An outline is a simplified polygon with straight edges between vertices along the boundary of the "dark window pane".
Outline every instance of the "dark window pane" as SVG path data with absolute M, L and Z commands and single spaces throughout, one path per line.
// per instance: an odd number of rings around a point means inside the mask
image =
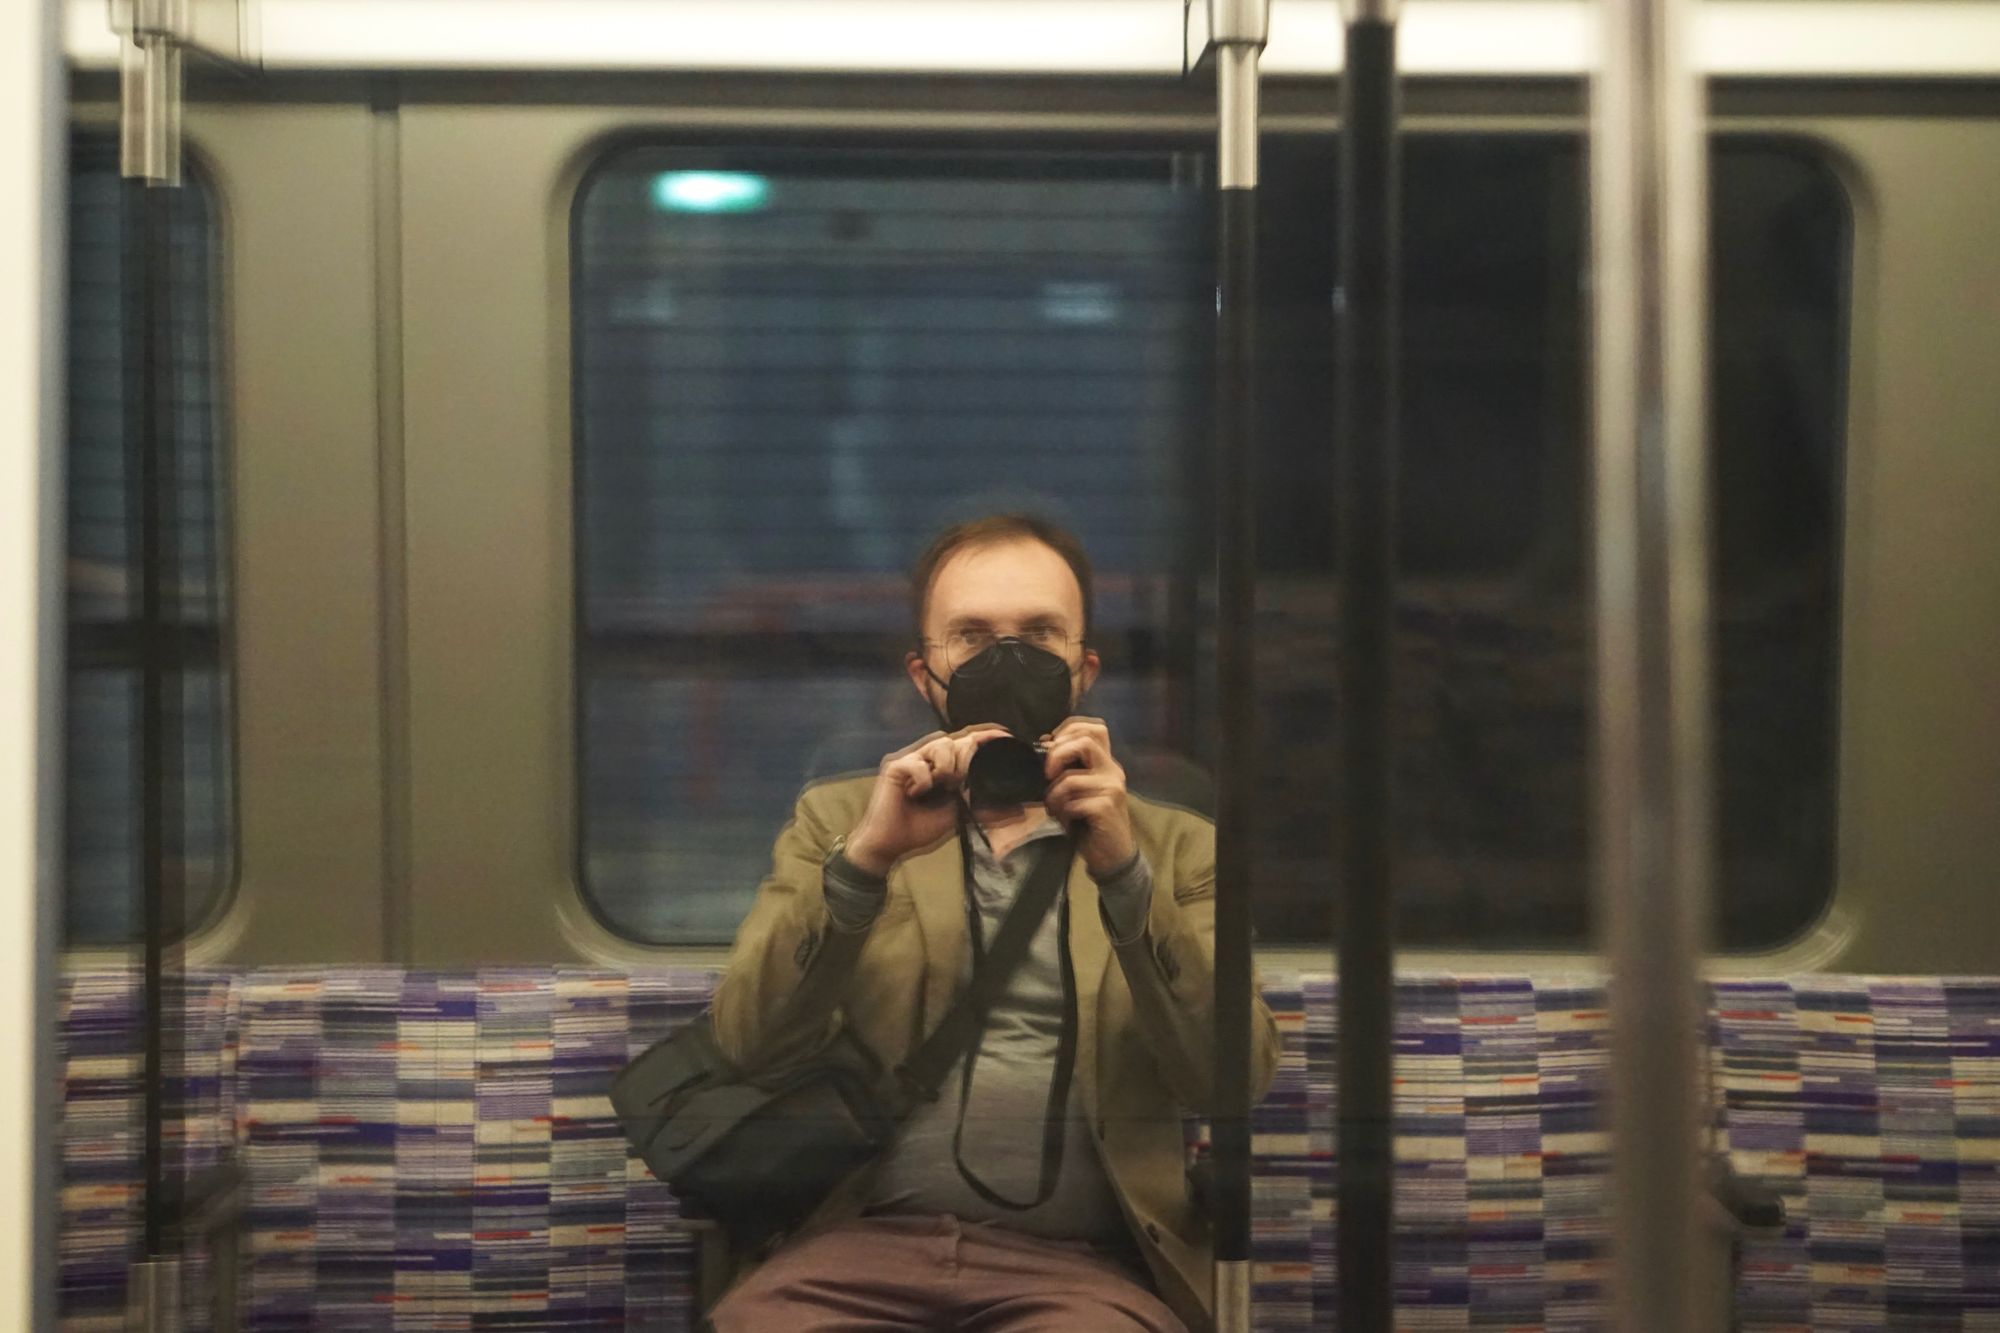
M 67 939 L 71 945 L 109 944 L 138 938 L 141 929 L 138 815 L 138 669 L 81 667 L 71 671 L 69 696 L 66 849 L 67 881 Z M 187 920 L 197 926 L 212 909 L 228 872 L 230 826 L 225 752 L 219 748 L 227 713 L 220 672 L 199 668 L 183 677 L 183 710 L 175 726 L 183 738 L 181 776 L 172 798 L 182 811 Z
M 1093 635 L 1109 647 L 1157 625 L 1161 586 L 1186 527 L 1184 470 L 1205 397 L 1205 206 L 1199 191 L 1177 186 L 1170 154 L 684 153 L 648 148 L 621 153 L 594 173 L 577 206 L 578 508 L 583 877 L 596 908 L 614 928 L 647 939 L 729 938 L 768 863 L 769 843 L 807 777 L 865 767 L 935 724 L 898 669 L 909 636 L 903 574 L 921 543 L 943 522 L 997 509 L 1041 509 L 1079 530 L 1104 574 Z M 661 193 L 700 180 L 762 183 L 762 206 L 743 212 L 692 212 Z M 1100 691 L 1093 706 L 1127 712 L 1120 737 L 1135 748 L 1159 739 L 1159 710 L 1124 706 L 1149 686 L 1129 677 Z
M 68 366 L 69 640 L 66 939 L 79 947 L 134 939 L 139 918 L 137 704 L 141 638 L 135 532 L 137 502 L 127 458 L 127 296 L 116 143 L 85 137 L 72 150 Z M 174 731 L 180 740 L 173 804 L 181 810 L 180 854 L 185 870 L 186 918 L 195 925 L 212 913 L 228 881 L 233 837 L 227 663 L 221 645 L 228 614 L 221 523 L 219 380 L 217 353 L 217 227 L 211 189 L 193 170 L 172 202 L 172 301 L 174 362 L 169 372 L 172 507 L 178 576 L 169 584 L 169 612 L 183 673 Z
M 1202 806 L 1213 749 L 1205 512 L 1212 259 L 1197 155 L 624 149 L 599 165 L 575 210 L 582 881 L 607 923 L 640 939 L 725 939 L 745 909 L 796 786 L 810 776 L 868 765 L 930 724 L 895 668 L 905 627 L 901 573 L 925 535 L 950 519 L 1014 506 L 1041 509 L 1079 531 L 1103 575 L 1095 636 L 1108 664 L 1097 698 L 1137 789 Z M 1562 136 L 1421 135 L 1407 142 L 1398 740 L 1403 939 L 1412 946 L 1573 947 L 1586 943 L 1588 676 L 1580 143 Z M 1778 141 L 1723 140 L 1716 151 L 1716 380 L 1724 938 L 1732 948 L 1775 944 L 1812 920 L 1831 891 L 1838 505 L 1849 212 L 1831 173 L 1808 152 Z M 1331 456 L 1335 143 L 1325 136 L 1267 136 L 1262 248 L 1260 708 L 1265 738 L 1258 916 L 1265 941 L 1324 939 L 1332 914 L 1330 819 L 1335 800 Z M 709 190 L 744 190 L 747 211 L 689 212 L 673 191 L 704 179 Z
M 655 193 L 688 157 L 644 149 L 624 154 L 595 174 L 577 214 L 580 423 L 585 444 L 579 504 L 584 619 L 588 628 L 698 629 L 769 603 L 805 579 L 866 578 L 880 585 L 807 610 L 814 628 L 901 630 L 899 578 L 917 540 L 949 515 L 1060 496 L 1107 570 L 1155 565 L 1174 531 L 1175 512 L 1128 500 L 1169 491 L 1199 356 L 1198 262 L 1203 238 L 1199 196 L 1172 188 L 1165 158 L 1101 159 L 1102 176 L 1070 178 L 1062 161 L 859 155 L 738 159 L 763 164 L 769 203 L 760 212 L 704 214 L 661 209 Z
M 1848 280 L 1852 249 L 1850 204 L 1829 162 L 1796 142 L 1751 143 L 1715 154 L 1711 186 L 1714 216 L 1712 465 L 1717 542 L 1719 831 L 1723 868 L 1717 922 L 1726 947 L 1745 948 L 1782 942 L 1811 924 L 1830 900 L 1835 871 L 1840 555 L 1844 508 Z
M 1577 946 L 1588 944 L 1589 605 L 1583 264 L 1586 244 L 1581 142 L 1560 136 L 1418 135 L 1407 140 L 1397 719 L 1401 938 L 1409 944 L 1483 948 Z M 1725 949 L 1770 947 L 1803 931 L 1829 902 L 1833 882 L 1838 576 L 1851 209 L 1827 163 L 1798 142 L 1733 136 L 1713 141 L 1713 428 L 1720 857 L 1718 936 Z M 1315 817 L 1337 775 L 1332 749 L 1338 706 L 1326 644 L 1332 628 L 1331 458 L 1325 442 L 1332 397 L 1335 143 L 1297 136 L 1272 142 L 1262 191 L 1269 364 L 1264 401 L 1264 477 L 1262 561 L 1287 575 L 1264 594 L 1263 710 L 1274 769 L 1265 793 L 1272 893 L 1328 880 L 1327 832 Z M 1268 938 L 1285 918 L 1261 915 Z

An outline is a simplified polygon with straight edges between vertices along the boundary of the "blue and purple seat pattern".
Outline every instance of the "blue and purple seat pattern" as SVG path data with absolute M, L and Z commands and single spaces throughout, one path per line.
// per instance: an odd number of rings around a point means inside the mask
M 687 1328 L 694 1239 L 678 1225 L 671 1197 L 626 1156 L 604 1097 L 610 1077 L 633 1053 L 703 1008 L 714 972 L 514 968 L 455 974 L 345 967 L 203 976 L 192 983 L 189 1157 L 209 1161 L 231 1144 L 251 1179 L 241 1318 L 253 1330 Z M 1784 1233 L 1750 1241 L 1738 1297 L 1754 1330 L 2000 1329 L 2000 982 L 1810 977 L 1717 985 L 1709 1030 L 1720 1131 L 1740 1172 L 1777 1186 L 1792 1212 Z M 1406 977 L 1399 982 L 1397 1029 L 1398 1328 L 1593 1330 L 1605 1324 L 1608 1141 L 1601 1111 L 1609 1044 L 1602 984 L 1507 977 Z M 1254 1325 L 1269 1330 L 1326 1329 L 1334 1323 L 1335 990 L 1325 976 L 1273 977 L 1265 989 L 1284 1041 L 1276 1084 L 1254 1115 Z M 65 987 L 64 1328 L 117 1328 L 136 1179 L 136 1023 L 130 974 L 76 974 Z
M 62 1122 L 57 1164 L 60 1214 L 59 1302 L 66 1330 L 123 1331 L 127 1268 L 139 1255 L 143 1193 L 143 1070 L 141 977 L 136 969 L 117 968 L 71 973 L 62 979 L 58 999 Z M 168 1115 L 163 1119 L 163 1153 L 169 1172 L 178 1177 L 219 1164 L 233 1148 L 237 998 L 236 977 L 221 973 L 194 973 L 181 979 L 169 1002 L 183 1037 L 169 1045 Z M 199 1266 L 188 1276 L 191 1297 L 206 1299 Z
M 692 1239 L 675 1225 L 673 1200 L 628 1154 L 605 1098 L 610 1078 L 634 1053 L 704 1008 L 715 977 L 707 972 L 635 975 L 541 969 L 447 974 L 355 969 L 336 972 L 257 972 L 245 978 L 239 1063 L 242 1153 L 252 1181 L 246 1326 L 258 1330 L 387 1328 L 434 1331 L 685 1327 L 689 1320 Z
M 1989 979 L 1823 977 L 1722 983 L 1714 989 L 1712 1056 L 1722 1099 L 1722 1123 L 1737 1172 L 1772 1184 L 1786 1199 L 1790 1219 L 1781 1236 L 1754 1238 L 1747 1248 L 1741 1294 L 1748 1326 L 1768 1330 L 2000 1330 L 2000 982 Z

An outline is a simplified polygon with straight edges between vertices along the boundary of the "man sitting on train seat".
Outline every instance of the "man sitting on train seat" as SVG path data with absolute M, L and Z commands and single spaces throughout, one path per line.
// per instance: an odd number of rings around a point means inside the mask
M 1211 1240 L 1187 1187 L 1182 1112 L 1208 1109 L 1212 1068 L 1214 832 L 1206 819 L 1130 795 L 1105 722 L 1072 713 L 1102 668 L 1088 641 L 1092 576 L 1076 538 L 1040 518 L 1008 514 L 949 528 L 919 558 L 911 583 L 918 644 L 904 662 L 910 681 L 948 727 L 885 756 L 876 773 L 809 786 L 774 848 L 774 866 L 739 934 L 712 1009 L 723 1051 L 744 1067 L 767 1068 L 806 1055 L 844 1023 L 892 1068 L 943 1016 L 1013 899 L 1045 857 L 1064 858 L 1066 887 L 976 1042 L 932 1102 L 921 1103 L 883 1157 L 846 1180 L 800 1229 L 724 1296 L 711 1316 L 717 1333 L 862 1329 L 1197 1330 L 1210 1326 Z M 1253 1093 L 1267 1089 L 1278 1056 L 1275 1023 L 1259 999 L 1254 1012 Z M 1027 774 L 973 766 L 974 757 L 1008 736 L 1040 742 Z M 838 1002 L 781 1023 L 786 1001 L 808 976 Z

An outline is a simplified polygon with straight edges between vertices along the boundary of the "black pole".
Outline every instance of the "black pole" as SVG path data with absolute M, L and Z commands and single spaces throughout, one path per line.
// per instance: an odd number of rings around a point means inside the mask
M 172 1165 L 166 1158 L 163 1126 L 174 1109 L 168 1093 L 179 1026 L 173 977 L 183 916 L 179 805 L 181 747 L 178 738 L 180 673 L 177 660 L 178 566 L 174 527 L 178 488 L 173 446 L 170 188 L 130 178 L 125 185 L 126 215 L 124 267 L 128 456 L 133 532 L 131 571 L 135 576 L 139 735 L 136 771 L 138 800 L 144 1021 L 142 1254 L 162 1258 L 172 1251 Z
M 1336 472 L 1341 593 L 1337 643 L 1341 690 L 1338 969 L 1338 1266 L 1340 1327 L 1344 1333 L 1387 1333 L 1392 1328 L 1394 915 L 1392 867 L 1392 660 L 1398 364 L 1398 169 L 1394 18 L 1389 8 L 1364 3 L 1349 11 L 1342 85 L 1339 280 L 1344 302 L 1337 341 Z
M 1255 407 L 1256 249 L 1261 54 L 1268 37 L 1267 0 L 1210 0 L 1209 20 L 1217 83 L 1217 315 L 1215 495 L 1218 732 L 1218 782 L 1215 926 L 1214 1079 L 1211 1133 L 1215 1166 L 1211 1204 L 1215 1246 L 1214 1317 L 1218 1333 L 1248 1333 L 1250 1323 L 1251 1167 L 1251 1036 L 1255 1002 L 1252 945 L 1256 787 L 1259 775 L 1255 683 L 1256 565 Z
M 1227 187 L 1218 192 L 1219 252 L 1217 390 L 1217 670 L 1220 723 L 1220 782 L 1217 825 L 1216 984 L 1216 1114 L 1212 1120 L 1212 1141 L 1217 1167 L 1213 1225 L 1218 1263 L 1247 1262 L 1250 1256 L 1250 1032 L 1253 990 L 1251 901 L 1254 872 L 1254 785 L 1258 769 L 1255 696 L 1255 444 L 1254 385 L 1256 189 Z

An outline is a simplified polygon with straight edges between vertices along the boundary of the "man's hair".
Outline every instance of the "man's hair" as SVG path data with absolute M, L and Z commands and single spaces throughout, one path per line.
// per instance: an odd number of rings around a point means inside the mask
M 986 516 L 953 525 L 940 532 L 923 551 L 912 569 L 910 591 L 912 616 L 917 636 L 922 638 L 930 588 L 939 569 L 950 557 L 964 550 L 995 546 L 1020 541 L 1035 541 L 1053 550 L 1067 562 L 1080 588 L 1083 612 L 1083 633 L 1087 636 L 1092 618 L 1093 586 L 1090 562 L 1081 542 L 1071 532 L 1040 516 L 1021 512 Z

